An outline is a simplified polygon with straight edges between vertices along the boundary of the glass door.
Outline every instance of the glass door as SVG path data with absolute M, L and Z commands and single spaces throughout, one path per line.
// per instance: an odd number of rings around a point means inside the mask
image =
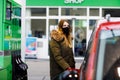
M 73 40 L 74 44 L 74 53 L 75 57 L 83 57 L 85 55 L 86 45 L 86 41 L 87 27 L 87 20 L 83 19 L 73 19 L 73 27 L 74 25 L 73 29 L 74 41 Z

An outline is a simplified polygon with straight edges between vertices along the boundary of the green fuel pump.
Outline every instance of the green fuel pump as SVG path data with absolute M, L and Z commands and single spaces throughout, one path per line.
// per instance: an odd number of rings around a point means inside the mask
M 24 63 L 21 59 L 21 32 L 20 34 L 21 28 L 21 6 L 19 4 L 12 0 L 0 0 L 0 80 L 27 80 L 27 68 L 28 68 L 27 64 Z

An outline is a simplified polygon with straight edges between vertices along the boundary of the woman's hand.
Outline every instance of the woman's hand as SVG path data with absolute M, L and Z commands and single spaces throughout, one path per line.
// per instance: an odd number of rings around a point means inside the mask
M 72 68 L 70 67 L 69 66 L 66 70 L 72 71 Z

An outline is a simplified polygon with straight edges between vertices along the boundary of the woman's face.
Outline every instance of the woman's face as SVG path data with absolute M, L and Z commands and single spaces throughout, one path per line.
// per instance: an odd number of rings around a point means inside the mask
M 64 21 L 62 29 L 63 28 L 64 28 L 68 27 L 69 29 L 69 23 L 65 22 Z
M 64 22 L 62 28 L 63 33 L 67 36 L 70 34 L 70 27 L 68 22 Z

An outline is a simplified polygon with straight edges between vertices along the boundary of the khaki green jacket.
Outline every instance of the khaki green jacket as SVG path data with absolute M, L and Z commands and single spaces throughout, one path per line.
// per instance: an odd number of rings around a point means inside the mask
M 60 74 L 60 73 L 64 71 L 69 67 L 75 68 L 75 62 L 72 49 L 71 47 L 65 45 L 65 41 L 64 36 L 59 33 L 58 32 L 54 30 L 55 31 L 52 31 L 51 35 L 51 39 L 49 43 L 49 46 L 50 50 L 49 48 L 50 53 L 49 51 L 50 57 L 50 74 L 51 80 L 56 76 Z

